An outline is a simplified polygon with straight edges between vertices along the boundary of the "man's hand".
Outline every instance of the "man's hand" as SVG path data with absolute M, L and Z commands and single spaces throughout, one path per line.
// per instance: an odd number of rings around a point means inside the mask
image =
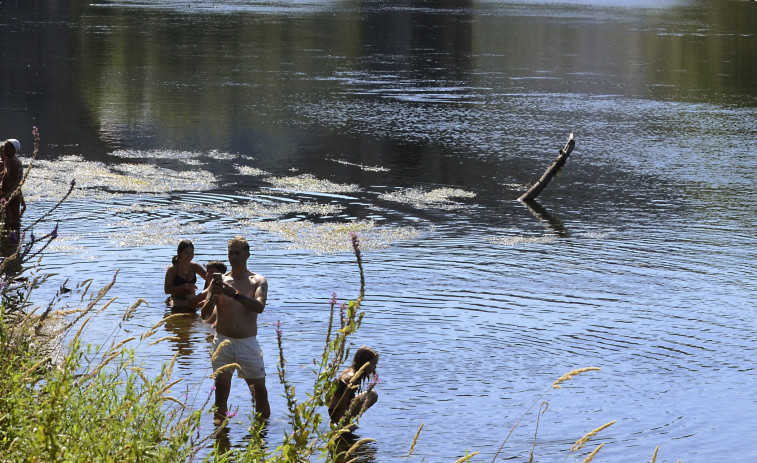
M 221 294 L 229 297 L 233 297 L 236 292 L 236 290 L 231 286 L 219 279 L 214 279 L 214 280 L 210 287 L 211 291 L 211 294 L 216 295 Z

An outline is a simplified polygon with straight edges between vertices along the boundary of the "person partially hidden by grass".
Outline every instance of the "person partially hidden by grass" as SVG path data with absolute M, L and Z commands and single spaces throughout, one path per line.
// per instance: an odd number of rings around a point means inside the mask
M 2 196 L 2 208 L 4 227 L 8 230 L 16 231 L 20 230 L 21 222 L 21 217 L 26 210 L 26 206 L 22 192 L 18 188 L 23 177 L 23 166 L 21 161 L 16 155 L 18 150 L 20 150 L 20 142 L 15 139 L 10 139 L 0 143 L 0 188 L 0 193 Z
M 337 380 L 337 387 L 330 401 L 328 411 L 332 424 L 347 425 L 350 419 L 357 418 L 377 401 L 379 395 L 369 386 L 367 391 L 362 391 L 362 384 L 375 375 L 379 354 L 368 346 L 362 346 L 356 351 L 351 365 L 341 372 Z M 357 426 L 349 425 L 350 430 L 354 430 Z

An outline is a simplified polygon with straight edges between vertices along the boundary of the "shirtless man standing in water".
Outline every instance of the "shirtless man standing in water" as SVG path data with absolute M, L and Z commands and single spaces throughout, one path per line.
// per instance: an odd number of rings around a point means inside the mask
M 270 415 L 270 409 L 265 382 L 265 373 L 263 361 L 263 354 L 256 340 L 257 330 L 257 317 L 265 308 L 268 286 L 266 278 L 248 270 L 247 264 L 250 254 L 248 241 L 239 236 L 228 241 L 228 259 L 232 270 L 223 275 L 220 281 L 214 281 L 211 286 L 211 296 L 201 310 L 202 319 L 211 316 L 214 306 L 216 310 L 216 334 L 213 341 L 212 357 L 211 361 L 214 370 L 233 363 L 239 364 L 239 368 L 230 368 L 217 375 L 215 379 L 215 395 L 216 417 L 219 421 L 225 419 L 228 411 L 227 404 L 230 390 L 233 371 L 237 369 L 239 377 L 245 380 L 253 395 L 259 417 L 267 420 Z

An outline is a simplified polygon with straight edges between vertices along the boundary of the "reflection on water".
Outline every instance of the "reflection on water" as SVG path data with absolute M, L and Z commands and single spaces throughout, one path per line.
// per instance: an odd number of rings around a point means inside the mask
M 194 336 L 193 329 L 198 321 L 196 314 L 172 314 L 169 310 L 163 315 L 168 318 L 164 325 L 165 329 L 172 335 L 169 340 L 173 345 L 172 351 L 179 353 L 178 361 L 180 366 L 183 358 L 190 358 L 193 356 L 199 336 Z M 175 317 L 169 317 L 172 315 L 178 315 Z
M 354 433 L 347 433 L 338 438 L 333 454 L 338 455 L 334 460 L 335 463 L 344 463 L 351 461 L 358 463 L 370 463 L 376 461 L 376 447 L 374 442 L 361 442 L 356 448 L 352 449 L 362 438 Z
M 525 200 L 523 202 L 531 214 L 543 223 L 547 224 L 548 228 L 554 231 L 558 237 L 563 238 L 568 237 L 568 234 L 562 221 L 551 214 L 540 204 L 535 200 Z
M 648 460 L 658 444 L 661 460 L 712 461 L 757 457 L 749 441 L 756 406 L 754 358 L 757 346 L 751 307 L 757 292 L 755 157 L 750 146 L 757 137 L 757 76 L 754 2 L 466 2 L 219 2 L 68 1 L 35 6 L 5 1 L 0 9 L 8 20 L 0 32 L 3 137 L 21 138 L 36 124 L 42 132 L 42 152 L 26 190 L 29 224 L 65 193 L 73 177 L 80 187 L 54 216 L 61 233 L 42 265 L 52 285 L 91 278 L 103 286 L 121 269 L 111 294 L 119 299 L 88 324 L 87 341 L 97 344 L 145 333 L 166 315 L 162 281 L 178 239 L 193 240 L 198 263 L 225 258 L 227 239 L 241 233 L 252 243 L 251 269 L 270 280 L 269 304 L 258 320 L 273 413 L 266 443 L 274 449 L 287 425 L 285 400 L 277 394 L 275 321 L 282 321 L 289 378 L 302 395 L 313 378 L 312 359 L 322 348 L 331 293 L 354 299 L 359 278 L 349 247 L 349 232 L 360 233 L 367 282 L 366 317 L 355 344 L 373 345 L 382 353 L 380 401 L 365 414 L 354 438 L 377 438 L 361 449 L 361 461 L 393 462 L 407 453 L 420 423 L 425 423 L 412 457 L 429 461 L 455 460 L 468 449 L 491 461 L 510 429 L 523 416 L 499 458 L 527 460 L 533 441 L 537 416 L 525 410 L 546 391 L 549 409 L 540 416 L 535 458 L 564 459 L 573 443 L 590 430 L 614 419 L 601 453 L 607 461 Z M 195 317 L 176 317 L 136 347 L 146 371 L 156 372 L 177 353 L 176 370 L 194 408 L 206 407 L 210 398 L 209 327 Z M 540 174 L 571 130 L 578 144 L 567 166 L 532 204 L 517 202 L 529 179 Z M 231 406 L 239 409 L 224 435 L 233 447 L 245 446 L 252 406 L 243 381 L 232 386 Z M 601 373 L 577 377 L 554 392 L 549 386 L 566 371 L 585 366 L 601 366 Z M 122 312 L 139 297 L 148 301 L 121 325 Z M 201 426 L 211 430 L 211 414 L 204 414 Z

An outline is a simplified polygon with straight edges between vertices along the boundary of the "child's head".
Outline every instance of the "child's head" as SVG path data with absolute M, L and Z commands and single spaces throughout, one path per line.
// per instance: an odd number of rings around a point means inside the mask
M 214 260 L 206 263 L 206 270 L 209 274 L 218 273 L 226 273 L 227 269 L 226 265 L 222 261 Z

